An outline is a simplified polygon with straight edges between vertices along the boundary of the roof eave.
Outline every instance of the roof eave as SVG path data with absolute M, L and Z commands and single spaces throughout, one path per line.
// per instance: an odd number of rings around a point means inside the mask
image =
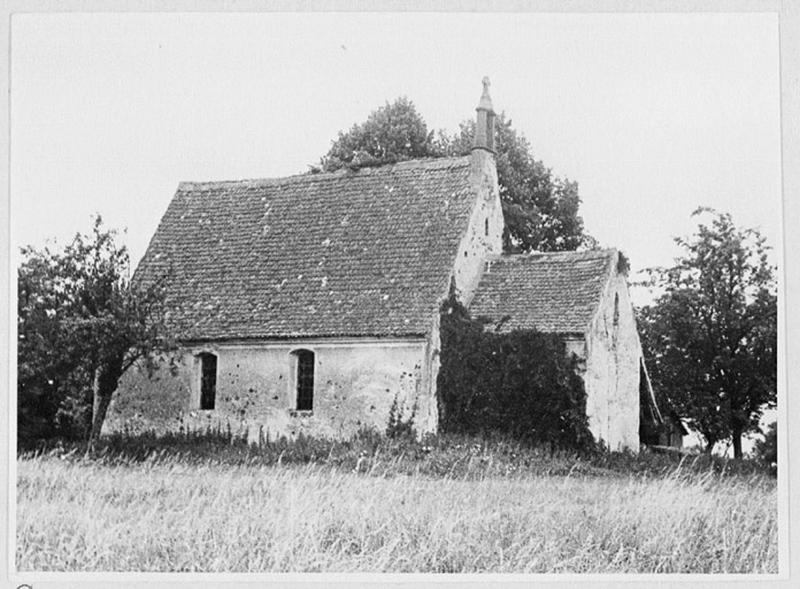
M 428 333 L 408 333 L 406 334 L 369 334 L 305 335 L 273 335 L 236 337 L 232 336 L 210 337 L 190 337 L 178 338 L 178 342 L 183 346 L 210 344 L 260 343 L 273 342 L 284 342 L 318 340 L 384 340 L 388 341 L 407 340 L 415 340 L 424 341 L 427 337 Z

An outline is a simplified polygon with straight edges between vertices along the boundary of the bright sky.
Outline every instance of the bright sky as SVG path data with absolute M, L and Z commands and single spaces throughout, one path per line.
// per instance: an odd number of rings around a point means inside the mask
M 326 152 L 337 132 L 365 119 L 373 109 L 404 94 L 414 101 L 430 128 L 456 129 L 459 121 L 474 116 L 484 74 L 491 77 L 494 108 L 505 111 L 530 141 L 535 155 L 558 174 L 579 182 L 585 228 L 604 245 L 618 247 L 630 256 L 634 270 L 670 263 L 676 252 L 671 237 L 690 233 L 696 224 L 689 214 L 700 204 L 731 212 L 738 224 L 759 227 L 774 248 L 780 245 L 780 136 L 778 22 L 773 14 L 353 14 L 193 14 L 89 14 L 14 15 L 12 22 L 11 121 L 12 244 L 42 244 L 46 238 L 66 239 L 79 230 L 88 230 L 90 214 L 99 211 L 110 226 L 129 229 L 126 238 L 134 263 L 139 259 L 180 181 L 275 177 L 303 172 Z

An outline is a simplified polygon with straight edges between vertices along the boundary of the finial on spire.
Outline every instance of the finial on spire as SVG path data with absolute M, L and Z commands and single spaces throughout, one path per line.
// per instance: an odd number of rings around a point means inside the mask
M 494 153 L 494 123 L 495 115 L 489 91 L 490 83 L 488 76 L 482 78 L 483 90 L 479 103 L 476 109 L 477 116 L 473 146 L 473 150 L 485 150 Z
M 491 99 L 489 92 L 489 88 L 491 83 L 488 76 L 484 76 L 482 80 L 483 90 L 478 107 L 476 108 L 494 112 L 493 111 L 493 107 Z

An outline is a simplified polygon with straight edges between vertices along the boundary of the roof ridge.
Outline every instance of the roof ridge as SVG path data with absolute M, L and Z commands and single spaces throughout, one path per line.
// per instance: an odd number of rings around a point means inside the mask
M 469 154 L 464 156 L 434 157 L 420 158 L 385 164 L 378 166 L 367 166 L 353 170 L 346 168 L 341 168 L 332 172 L 304 173 L 281 177 L 214 181 L 181 181 L 178 186 L 178 191 L 195 190 L 211 190 L 231 187 L 242 186 L 251 188 L 298 183 L 309 181 L 320 181 L 350 177 L 357 175 L 366 176 L 382 172 L 403 171 L 410 169 L 427 169 L 431 170 L 460 167 L 468 165 L 470 158 Z
M 613 247 L 599 249 L 576 251 L 568 251 L 546 252 L 534 251 L 522 253 L 506 253 L 490 255 L 486 258 L 492 262 L 499 261 L 512 261 L 543 258 L 579 258 L 583 257 L 600 258 L 609 256 L 618 251 L 618 249 Z

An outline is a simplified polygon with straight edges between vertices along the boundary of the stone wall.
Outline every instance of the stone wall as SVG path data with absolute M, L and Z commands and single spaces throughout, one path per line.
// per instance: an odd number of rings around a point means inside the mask
M 615 263 L 602 297 L 601 304 L 586 336 L 586 368 L 584 376 L 587 398 L 587 414 L 591 431 L 596 438 L 604 441 L 611 450 L 629 449 L 638 453 L 639 445 L 639 365 L 641 349 L 625 274 L 618 272 Z
M 494 157 L 487 150 L 475 149 L 472 153 L 470 180 L 477 198 L 467 230 L 460 244 L 454 263 L 453 278 L 462 303 L 468 306 L 473 296 L 485 268 L 487 256 L 502 253 L 502 236 L 504 224 Z
M 189 346 L 177 355 L 174 373 L 170 371 L 167 360 L 151 378 L 141 369 L 133 368 L 123 377 L 109 411 L 107 430 L 155 430 L 160 432 L 211 427 L 231 428 L 234 433 L 256 440 L 259 434 L 273 437 L 303 433 L 326 437 L 348 437 L 362 428 L 372 428 L 382 432 L 386 429 L 392 404 L 396 400 L 401 413 L 408 419 L 416 403 L 414 426 L 421 432 L 435 430 L 436 423 L 431 421 L 431 406 L 435 416 L 435 400 L 426 381 L 430 378 L 426 362 L 429 347 L 426 340 L 380 340 L 269 342 L 254 344 L 222 344 Z M 309 413 L 295 411 L 296 396 L 291 351 L 306 349 L 315 353 L 313 412 Z M 200 353 L 209 352 L 217 356 L 216 402 L 214 410 L 200 410 Z
M 502 254 L 502 237 L 504 223 L 494 156 L 484 149 L 474 149 L 472 153 L 470 180 L 476 199 L 467 229 L 456 253 L 451 277 L 462 303 L 468 305 L 472 298 L 485 268 L 488 255 Z M 438 307 L 433 315 L 426 353 L 424 390 L 429 390 L 432 402 L 428 405 L 426 414 L 418 413 L 422 426 L 418 431 L 433 432 L 438 430 L 439 412 L 437 390 L 437 382 L 440 365 L 441 344 L 440 339 L 440 317 Z M 440 305 L 449 296 L 449 292 L 443 291 Z

